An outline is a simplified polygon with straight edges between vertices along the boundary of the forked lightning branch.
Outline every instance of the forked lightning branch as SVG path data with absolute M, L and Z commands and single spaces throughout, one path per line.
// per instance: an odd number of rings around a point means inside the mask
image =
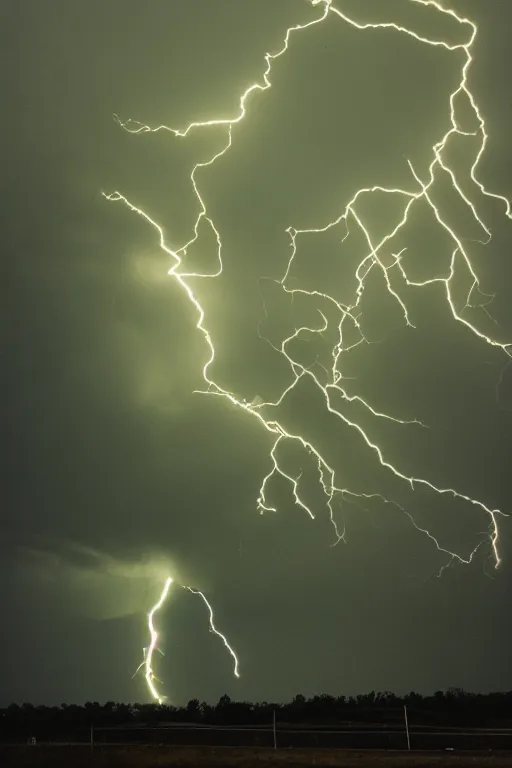
M 342 0 L 311 0 L 316 16 L 311 21 L 287 28 L 280 50 L 265 55 L 261 79 L 247 87 L 240 96 L 238 113 L 230 117 L 215 114 L 209 121 L 192 123 L 181 129 L 163 125 L 152 127 L 131 119 L 116 118 L 122 129 L 133 134 L 166 131 L 173 137 L 184 138 L 194 131 L 223 128 L 225 132 L 224 146 L 205 162 L 198 163 L 191 169 L 190 180 L 197 203 L 197 217 L 188 241 L 180 244 L 166 240 L 162 227 L 145 211 L 118 191 L 105 195 L 109 201 L 119 201 L 146 220 L 150 235 L 173 261 L 169 273 L 187 297 L 196 319 L 196 327 L 204 341 L 204 358 L 198 361 L 204 381 L 203 393 L 223 398 L 255 420 L 269 435 L 269 470 L 262 481 L 256 504 L 261 513 L 275 509 L 268 499 L 269 480 L 278 475 L 290 485 L 296 504 L 313 520 L 316 514 L 302 492 L 301 476 L 292 474 L 280 463 L 279 452 L 284 443 L 293 442 L 313 456 L 318 468 L 318 477 L 337 543 L 343 536 L 335 517 L 334 504 L 336 498 L 374 498 L 400 506 L 384 494 L 369 494 L 339 484 L 334 468 L 316 445 L 299 432 L 291 432 L 276 418 L 277 408 L 299 383 L 307 380 L 321 395 L 330 416 L 355 432 L 384 469 L 413 490 L 422 487 L 434 494 L 451 497 L 480 510 L 486 521 L 487 532 L 471 552 L 453 552 L 430 531 L 416 523 L 412 511 L 400 507 L 415 528 L 426 536 L 439 551 L 446 554 L 446 564 L 453 562 L 470 563 L 481 548 L 488 544 L 496 568 L 500 563 L 499 540 L 499 519 L 504 513 L 456 488 L 437 486 L 426 477 L 409 475 L 391 461 L 385 445 L 374 443 L 360 423 L 349 418 L 340 408 L 339 402 L 356 400 L 373 418 L 393 420 L 408 430 L 410 423 L 395 414 L 381 413 L 368 400 L 345 391 L 341 370 L 343 355 L 356 345 L 367 341 L 361 327 L 362 299 L 370 273 L 380 271 L 385 288 L 401 311 L 404 323 L 412 327 L 409 310 L 400 290 L 402 285 L 422 287 L 436 282 L 441 286 L 454 323 L 462 324 L 485 344 L 500 349 L 506 362 L 512 355 L 512 343 L 503 338 L 489 336 L 467 318 L 465 311 L 479 288 L 479 277 L 461 235 L 449 224 L 447 213 L 435 204 L 432 192 L 437 173 L 446 174 L 459 198 L 490 241 L 491 233 L 478 210 L 480 204 L 466 194 L 447 156 L 446 147 L 450 137 L 472 135 L 478 143 L 471 160 L 470 176 L 475 198 L 492 197 L 501 202 L 505 218 L 512 219 L 510 201 L 484 187 L 478 176 L 478 166 L 488 140 L 485 122 L 469 86 L 469 75 L 473 60 L 473 47 L 478 31 L 474 22 L 432 0 L 408 0 L 412 4 L 429 7 L 440 15 L 448 16 L 462 28 L 465 42 L 454 43 L 425 36 L 392 21 L 373 23 L 350 17 L 344 13 Z M 391 29 L 414 38 L 420 44 L 446 50 L 461 60 L 460 77 L 457 87 L 442 108 L 446 110 L 446 129 L 433 146 L 424 148 L 430 158 L 427 172 L 422 175 L 408 159 L 411 183 L 408 188 L 377 186 L 354 190 L 350 200 L 341 202 L 338 218 L 314 229 L 300 229 L 300 222 L 290 222 L 287 232 L 291 247 L 289 260 L 278 286 L 287 295 L 303 294 L 319 302 L 317 326 L 297 326 L 293 333 L 272 346 L 284 359 L 290 371 L 291 382 L 274 402 L 262 402 L 257 397 L 250 403 L 218 383 L 210 372 L 216 353 L 208 318 L 192 286 L 192 279 L 214 280 L 223 273 L 222 233 L 209 213 L 201 193 L 201 173 L 229 151 L 236 138 L 237 124 L 250 119 L 250 103 L 272 87 L 272 67 L 276 59 L 286 55 L 292 36 L 308 34 L 308 29 L 328 21 L 356 28 L 362 36 L 369 29 Z M 355 289 L 351 303 L 343 304 L 331 295 L 290 285 L 289 276 L 303 233 L 322 233 L 341 224 L 361 232 L 367 251 L 355 270 Z M 420 202 L 429 206 L 438 226 L 451 240 L 444 273 L 418 283 L 409 275 L 403 249 L 394 250 L 393 245 L 399 233 L 408 225 L 411 212 Z M 360 202 L 376 193 L 390 195 L 400 201 L 402 213 L 389 227 L 385 235 L 378 239 L 362 218 Z M 307 334 L 332 332 L 334 339 L 329 364 L 320 374 L 294 357 L 291 342 Z M 209 274 L 188 273 L 184 261 L 187 249 L 200 238 L 200 224 L 204 221 L 215 236 L 217 244 L 217 268 Z M 152 660 L 158 637 L 154 622 L 158 611 L 165 602 L 172 581 L 169 577 L 157 602 L 148 615 L 150 642 L 142 664 L 151 696 L 158 700 L 162 698 L 155 686 Z M 471 278 L 464 309 L 454 297 L 454 283 L 461 262 Z M 462 120 L 457 111 L 457 99 L 463 93 L 474 115 L 476 130 L 469 133 L 462 128 Z M 235 662 L 235 674 L 238 675 L 238 663 L 228 642 L 214 627 L 212 610 L 203 593 L 199 593 L 210 612 L 210 628 L 222 637 Z M 327 303 L 333 310 L 329 318 L 319 309 Z M 392 262 L 382 256 L 384 250 L 393 254 Z

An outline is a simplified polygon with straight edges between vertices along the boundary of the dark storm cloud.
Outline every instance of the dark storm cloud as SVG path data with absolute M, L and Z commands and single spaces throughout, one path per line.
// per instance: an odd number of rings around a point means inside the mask
M 177 589 L 165 618 L 164 688 L 180 701 L 192 696 L 289 697 L 298 691 L 353 691 L 368 688 L 503 687 L 511 626 L 504 610 L 510 555 L 510 524 L 502 520 L 503 569 L 496 575 L 484 557 L 469 568 L 450 570 L 439 580 L 432 577 L 446 561 L 394 506 L 343 504 L 348 543 L 334 547 L 323 500 L 310 491 L 319 513 L 315 523 L 291 504 L 287 488 L 275 489 L 280 514 L 260 517 L 254 507 L 262 477 L 268 470 L 268 437 L 231 405 L 195 394 L 207 352 L 186 297 L 166 275 L 171 264 L 145 223 L 100 195 L 117 188 L 159 220 L 172 243 L 188 239 L 198 210 L 188 176 L 193 165 L 222 146 L 223 134 L 214 130 L 178 140 L 165 133 L 130 137 L 113 120 L 111 115 L 176 126 L 236 112 L 241 89 L 261 75 L 265 51 L 280 47 L 285 27 L 311 18 L 311 8 L 303 2 L 155 2 L 146 8 L 126 0 L 82 5 L 53 0 L 6 8 L 10 82 L 4 144 L 7 163 L 2 182 L 3 251 L 9 274 L 7 345 L 8 497 L 2 524 L 5 558 L 2 596 L 10 614 L 5 636 L 21 671 L 4 670 L 4 699 L 48 701 L 145 697 L 144 687 L 130 679 L 146 641 L 143 612 L 164 563 L 183 581 L 206 591 L 241 660 L 242 681 L 231 681 L 230 661 L 210 638 L 204 609 L 194 597 Z M 359 32 L 331 23 L 294 38 L 288 55 L 275 64 L 273 89 L 253 100 L 230 153 L 201 177 L 201 188 L 224 241 L 225 278 L 198 285 L 218 351 L 214 377 L 242 398 L 275 397 L 289 381 L 289 371 L 257 335 L 264 297 L 269 314 L 264 333 L 278 338 L 288 311 L 260 276 L 281 277 L 289 249 L 286 226 L 321 226 L 336 216 L 345 198 L 366 183 L 411 185 L 404 154 L 423 167 L 425 151 L 445 128 L 447 96 L 455 85 L 460 61 L 392 32 Z M 424 421 L 430 429 L 363 422 L 374 438 L 391 446 L 395 463 L 507 510 L 506 460 L 511 448 L 511 416 L 497 406 L 495 389 L 503 362 L 497 354 L 451 322 L 441 294 L 428 290 L 413 299 L 418 330 L 411 333 L 375 283 L 364 308 L 368 333 L 380 343 L 354 351 L 345 374 L 377 408 Z M 510 115 L 505 109 L 504 19 L 469 1 L 456 4 L 482 28 L 472 78 L 492 136 L 480 174 L 486 185 L 509 197 Z M 325 418 L 315 397 L 300 391 L 285 417 L 317 438 L 349 485 L 387 492 L 396 490 L 350 435 Z M 504 332 L 511 334 L 509 232 L 499 206 L 487 201 L 482 205 L 493 231 L 493 246 L 474 250 L 486 292 L 498 294 L 491 310 Z M 291 278 L 311 289 L 352 291 L 355 252 L 333 268 L 329 236 L 302 243 Z M 424 497 L 414 502 L 419 524 L 429 524 L 450 545 L 468 553 L 489 522 L 469 509 Z M 445 246 L 419 217 L 418 280 L 433 275 Z M 459 41 L 457 27 L 411 11 L 401 21 Z M 216 243 L 207 240 L 188 257 L 210 270 Z M 377 231 L 393 213 L 382 200 L 368 212 Z M 367 15 L 381 13 L 383 3 L 367 3 Z M 480 238 L 469 223 L 463 222 L 465 237 Z

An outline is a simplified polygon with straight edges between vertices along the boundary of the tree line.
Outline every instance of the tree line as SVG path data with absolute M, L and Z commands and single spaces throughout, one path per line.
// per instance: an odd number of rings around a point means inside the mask
M 274 714 L 279 724 L 347 726 L 347 724 L 382 723 L 392 724 L 402 720 L 405 706 L 410 720 L 416 724 L 433 725 L 456 725 L 486 727 L 512 727 L 512 691 L 483 694 L 467 692 L 456 687 L 425 696 L 412 692 L 400 697 L 390 692 L 371 692 L 355 696 L 316 695 L 308 698 L 299 693 L 288 703 L 234 701 L 226 694 L 214 705 L 193 698 L 186 706 L 177 706 L 167 703 L 117 703 L 110 700 L 103 704 L 88 701 L 84 705 L 64 704 L 57 706 L 33 705 L 29 703 L 13 704 L 0 710 L 0 739 L 4 741 L 32 734 L 44 733 L 46 737 L 57 738 L 72 731 L 94 727 L 112 728 L 145 726 L 152 727 L 172 723 L 262 726 L 273 722 Z

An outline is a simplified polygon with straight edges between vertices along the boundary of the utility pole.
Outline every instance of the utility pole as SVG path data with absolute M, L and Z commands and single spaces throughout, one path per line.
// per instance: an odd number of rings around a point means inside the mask
M 274 708 L 273 713 L 273 733 L 274 745 L 274 749 L 277 749 L 277 744 L 276 725 L 276 713 Z
M 411 749 L 410 738 L 408 721 L 407 712 L 407 708 L 405 704 L 404 706 L 404 715 L 406 732 L 407 740 L 407 745 L 409 752 Z

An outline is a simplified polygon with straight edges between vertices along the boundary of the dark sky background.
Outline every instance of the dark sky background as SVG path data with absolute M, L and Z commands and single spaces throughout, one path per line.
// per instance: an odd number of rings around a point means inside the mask
M 4 81 L 1 184 L 2 254 L 5 278 L 3 337 L 6 453 L 1 528 L 1 703 L 148 699 L 143 678 L 132 678 L 147 640 L 145 613 L 156 599 L 166 573 L 205 592 L 240 659 L 241 680 L 232 679 L 230 658 L 208 630 L 207 616 L 199 599 L 177 588 L 159 619 L 165 656 L 155 662 L 170 700 L 233 698 L 286 700 L 299 692 L 349 694 L 375 689 L 431 691 L 453 685 L 482 691 L 512 687 L 510 589 L 512 585 L 512 522 L 501 519 L 501 568 L 495 572 L 488 545 L 481 548 L 471 565 L 439 569 L 448 562 L 396 507 L 379 503 L 335 506 L 348 540 L 335 547 L 324 502 L 305 465 L 304 492 L 318 514 L 314 523 L 294 504 L 289 488 L 277 482 L 269 495 L 279 512 L 260 516 L 255 506 L 261 480 L 269 469 L 270 438 L 255 422 L 223 400 L 196 395 L 207 352 L 187 297 L 166 274 L 171 263 L 146 223 L 100 195 L 118 189 L 160 221 L 175 247 L 189 239 L 198 210 L 189 178 L 191 168 L 223 146 L 223 132 L 213 128 L 179 140 L 166 133 L 129 136 L 111 115 L 181 128 L 194 120 L 235 115 L 242 90 L 263 73 L 265 52 L 280 48 L 286 28 L 320 13 L 301 0 L 118 0 L 1 2 Z M 225 271 L 221 279 L 196 284 L 218 352 L 215 379 L 240 397 L 274 399 L 291 380 L 283 361 L 257 336 L 264 294 L 269 319 L 261 329 L 274 341 L 290 330 L 288 305 L 279 292 L 257 278 L 282 276 L 289 253 L 285 227 L 318 227 L 337 217 L 358 187 L 374 184 L 413 186 L 405 156 L 424 172 L 431 145 L 447 130 L 447 99 L 456 84 L 462 58 L 391 31 L 359 31 L 334 19 L 293 37 L 288 54 L 274 64 L 272 90 L 251 99 L 246 120 L 234 133 L 233 151 L 200 177 L 206 202 L 223 238 Z M 377 279 L 370 282 L 363 307 L 366 334 L 378 343 L 360 347 L 346 358 L 347 390 L 365 396 L 375 408 L 428 423 L 429 429 L 378 422 L 357 411 L 360 421 L 398 467 L 511 512 L 512 380 L 505 371 L 497 400 L 496 387 L 506 358 L 450 319 L 441 285 L 403 293 L 418 329 L 409 330 Z M 290 428 L 312 437 L 336 468 L 340 485 L 394 497 L 445 545 L 466 556 L 486 531 L 489 520 L 474 507 L 399 486 L 382 471 L 354 434 L 326 417 L 317 392 L 303 388 L 289 402 L 282 417 Z M 480 25 L 470 82 L 491 136 L 478 175 L 487 187 L 512 199 L 512 107 L 510 93 L 512 4 L 507 0 L 453 0 L 452 6 Z M 473 241 L 483 234 L 445 184 L 437 197 L 462 235 L 486 293 L 495 294 L 491 321 L 480 309 L 466 317 L 503 341 L 512 338 L 511 231 L 503 203 L 474 196 L 494 240 L 485 248 Z M 332 292 L 341 301 L 352 296 L 358 239 L 340 251 L 339 234 L 303 240 L 292 275 L 292 285 Z M 441 16 L 395 0 L 340 0 L 339 6 L 363 22 L 388 19 L 454 42 L 461 42 L 461 28 Z M 421 208 L 407 232 L 411 274 L 421 281 L 447 268 L 451 248 Z M 374 232 L 384 232 L 398 209 L 378 196 L 363 210 Z M 206 233 L 188 256 L 194 269 L 215 267 L 215 243 Z M 476 146 L 469 138 L 454 146 L 453 163 L 464 180 Z M 303 344 L 304 361 L 315 359 L 317 337 Z M 297 469 L 303 456 L 291 453 L 284 459 Z

